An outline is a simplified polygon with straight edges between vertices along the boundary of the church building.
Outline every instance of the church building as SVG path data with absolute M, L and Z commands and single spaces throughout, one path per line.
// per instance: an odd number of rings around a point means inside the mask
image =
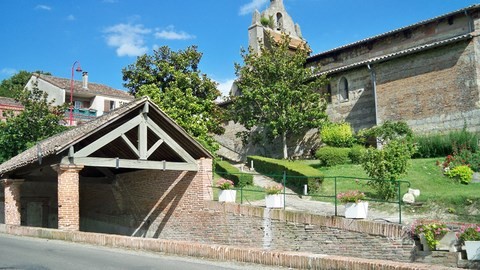
M 348 121 L 356 131 L 378 125 L 386 121 L 405 121 L 417 134 L 444 132 L 466 128 L 471 131 L 480 131 L 480 5 L 474 5 L 397 29 L 322 52 L 312 54 L 307 60 L 307 67 L 319 67 L 320 75 L 326 75 L 330 83 L 323 89 L 318 89 L 326 94 L 328 102 L 327 112 L 331 121 L 335 122 Z M 252 24 L 249 28 L 249 46 L 257 52 L 266 32 L 278 38 L 283 33 L 287 33 L 292 39 L 290 46 L 293 50 L 306 42 L 301 33 L 299 25 L 294 23 L 286 11 L 282 0 L 270 0 L 270 6 L 263 12 L 254 11 Z M 218 139 L 222 146 L 220 154 L 235 160 L 248 154 L 256 154 L 276 156 L 275 146 L 245 146 L 232 135 L 243 128 L 230 122 L 226 128 L 226 134 Z M 291 138 L 289 145 L 293 146 L 289 151 L 294 156 L 309 155 L 306 153 L 318 143 L 318 132 L 312 130 L 302 138 Z M 233 89 L 232 94 L 240 94 Z

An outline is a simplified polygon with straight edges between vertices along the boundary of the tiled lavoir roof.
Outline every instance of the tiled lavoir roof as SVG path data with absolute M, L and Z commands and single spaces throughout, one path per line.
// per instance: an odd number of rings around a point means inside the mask
M 82 81 L 74 80 L 74 93 L 91 93 L 99 95 L 119 98 L 132 100 L 135 98 L 127 92 L 121 90 L 115 89 L 111 87 L 101 84 L 96 83 L 88 82 L 88 89 L 83 88 L 83 85 Z M 70 83 L 71 85 L 70 79 L 64 78 L 54 77 L 54 76 L 34 74 L 34 76 L 54 85 L 62 89 L 65 89 L 68 93 L 70 90 Z
M 435 17 L 415 23 L 415 24 L 410 25 L 393 30 L 377 35 L 370 37 L 348 44 L 344 45 L 322 52 L 316 54 L 309 57 L 309 59 L 314 59 L 333 52 L 347 48 L 351 47 L 389 35 L 422 25 L 444 18 L 457 14 L 466 12 L 469 10 L 476 9 L 480 8 L 480 4 L 475 4 L 462 9 L 451 12 Z
M 17 169 L 39 161 L 39 157 L 43 158 L 59 154 L 66 150 L 68 151 L 69 146 L 73 145 L 87 138 L 93 134 L 107 128 L 111 124 L 123 117 L 130 114 L 141 107 L 147 102 L 151 105 L 149 116 L 154 117 L 158 122 L 160 127 L 166 131 L 176 142 L 196 159 L 203 157 L 212 159 L 212 155 L 200 144 L 191 137 L 168 116 L 146 97 L 142 97 L 84 124 L 48 138 L 38 143 L 34 146 L 0 165 L 0 177 L 4 177 L 6 173 L 12 172 Z
M 6 105 L 14 107 L 23 107 L 23 105 L 18 101 L 12 98 L 4 97 L 0 97 L 0 105 Z

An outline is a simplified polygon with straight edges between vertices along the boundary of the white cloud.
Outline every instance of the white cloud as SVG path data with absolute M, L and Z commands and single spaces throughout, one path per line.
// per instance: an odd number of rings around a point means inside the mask
M 236 79 L 226 79 L 228 80 L 221 81 L 217 81 L 218 85 L 217 87 L 220 91 L 221 92 L 223 97 L 228 96 L 229 96 L 231 88 L 235 80 Z
M 244 15 L 251 14 L 254 10 L 259 9 L 265 5 L 268 1 L 269 0 L 251 0 L 251 2 L 246 4 L 241 7 L 239 13 L 240 15 Z
M 145 44 L 144 36 L 152 31 L 140 24 L 135 25 L 129 24 L 118 24 L 113 26 L 112 26 L 105 29 L 107 46 L 116 47 L 116 52 L 118 56 L 138 56 L 143 54 L 147 52 L 148 48 Z
M 76 20 L 75 16 L 71 14 L 67 16 L 67 20 L 69 21 L 73 21 Z
M 197 38 L 195 36 L 187 33 L 183 31 L 176 31 L 173 26 L 168 26 L 167 28 L 160 31 L 160 29 L 157 29 L 157 32 L 153 35 L 158 39 L 177 40 L 185 40 Z
M 34 8 L 37 9 L 45 10 L 49 11 L 52 10 L 52 7 L 45 5 L 38 5 Z
M 7 76 L 11 76 L 15 74 L 16 72 L 17 74 L 17 70 L 13 68 L 3 68 L 1 69 L 0 70 L 0 74 L 7 75 Z

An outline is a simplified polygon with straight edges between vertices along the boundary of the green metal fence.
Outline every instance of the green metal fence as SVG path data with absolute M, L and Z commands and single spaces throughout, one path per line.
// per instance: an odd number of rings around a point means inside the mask
M 281 175 L 266 175 L 255 173 L 234 173 L 242 178 L 242 175 L 250 175 L 267 177 L 274 180 L 275 182 L 283 184 L 284 188 L 282 193 L 284 197 L 284 209 L 287 202 L 287 195 L 304 196 L 315 198 L 321 198 L 333 203 L 334 209 L 334 215 L 338 216 L 338 203 L 337 195 L 347 190 L 348 182 L 358 184 L 359 188 L 354 188 L 367 194 L 367 199 L 364 201 L 383 203 L 394 204 L 398 205 L 398 213 L 399 223 L 402 223 L 402 189 L 404 194 L 410 186 L 410 182 L 403 180 L 384 180 L 386 181 L 393 182 L 396 188 L 396 195 L 394 199 L 390 200 L 384 200 L 373 198 L 374 191 L 367 183 L 375 179 L 368 178 L 364 178 L 344 176 L 326 177 L 320 175 L 305 177 L 303 178 L 316 178 L 323 179 L 322 186 L 326 186 L 330 180 L 333 186 L 322 191 L 311 194 L 306 194 L 298 190 L 298 186 L 295 187 L 294 181 L 303 177 L 299 176 L 290 176 L 285 173 Z M 263 190 L 242 187 L 236 187 L 235 190 L 239 191 L 240 195 L 240 204 L 244 204 L 246 199 L 246 193 L 259 193 L 264 194 Z M 287 193 L 286 188 L 293 186 L 297 193 Z M 227 174 L 218 172 L 216 174 L 221 177 Z

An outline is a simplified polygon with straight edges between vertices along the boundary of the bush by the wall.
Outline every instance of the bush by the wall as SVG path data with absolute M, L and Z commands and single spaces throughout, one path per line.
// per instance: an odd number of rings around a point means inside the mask
M 332 147 L 326 146 L 328 147 L 322 147 L 318 149 L 315 155 L 318 160 L 320 161 L 320 165 L 323 166 L 328 166 L 326 167 L 333 166 L 343 164 L 345 164 L 349 162 L 349 158 L 350 148 L 346 148 Z
M 366 151 L 366 148 L 360 145 L 354 145 L 350 150 L 350 151 L 348 154 L 348 156 L 353 164 L 360 164 L 361 162 L 362 157 Z
M 475 133 L 467 131 L 468 130 L 464 129 L 459 131 L 452 131 L 446 134 L 436 133 L 438 134 L 421 135 L 415 136 L 414 140 L 418 148 L 417 152 L 414 156 L 414 158 L 421 158 L 442 157 L 453 154 L 455 148 L 460 148 L 467 149 L 474 153 L 478 152 L 478 145 L 479 135 Z
M 233 181 L 235 185 L 235 187 L 243 187 L 249 185 L 253 185 L 253 177 L 251 174 L 241 173 L 237 168 L 233 166 L 229 163 L 225 161 L 216 161 L 215 166 L 215 171 L 222 177 Z
M 247 156 L 247 161 L 250 165 L 252 160 L 256 171 L 268 176 L 273 177 L 276 181 L 281 182 L 283 176 L 283 172 L 286 172 L 287 177 L 286 182 L 286 186 L 298 192 L 302 192 L 304 184 L 307 184 L 309 188 L 313 193 L 319 190 L 324 177 L 319 171 L 307 165 L 296 163 L 286 160 L 281 160 L 257 156 Z
M 327 124 L 323 126 L 320 132 L 322 142 L 330 146 L 337 147 L 348 147 L 352 146 L 355 139 L 353 134 L 353 130 L 349 123 L 333 123 Z

